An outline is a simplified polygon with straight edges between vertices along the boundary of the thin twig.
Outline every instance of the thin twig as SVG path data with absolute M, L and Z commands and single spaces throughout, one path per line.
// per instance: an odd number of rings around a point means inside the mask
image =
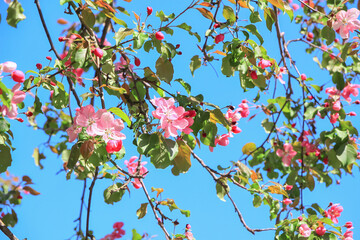
M 86 228 L 86 238 L 87 240 L 88 236 L 90 237 L 89 229 L 90 219 L 90 213 L 91 207 L 92 195 L 94 186 L 97 179 L 98 171 L 98 167 L 96 167 L 94 177 L 92 182 L 89 188 L 89 192 L 88 205 L 87 211 Z
M 160 222 L 159 219 L 160 219 L 157 213 L 154 205 L 150 197 L 142 179 L 139 179 L 140 182 L 142 186 L 142 188 L 152 209 L 153 212 L 156 220 L 161 228 L 165 234 L 166 240 L 170 240 L 171 238 L 164 225 L 161 220 Z
M 78 233 L 79 233 L 83 230 L 81 230 L 82 224 L 82 213 L 84 204 L 84 200 L 86 189 L 87 182 L 86 180 L 88 179 L 84 179 L 84 183 L 81 199 L 80 211 L 78 221 L 79 219 L 79 224 Z M 79 239 L 80 235 L 80 234 L 78 234 L 77 239 Z

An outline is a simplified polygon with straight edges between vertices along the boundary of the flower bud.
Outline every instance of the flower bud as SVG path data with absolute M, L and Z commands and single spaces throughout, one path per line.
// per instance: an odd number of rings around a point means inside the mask
M 25 81 L 25 76 L 23 72 L 19 70 L 16 70 L 12 72 L 11 75 L 12 79 L 16 82 L 17 82 L 21 83 Z
M 9 62 L 4 62 L 2 65 L 2 71 L 8 73 L 10 73 L 16 70 L 17 66 L 18 65 L 14 62 L 8 61 Z

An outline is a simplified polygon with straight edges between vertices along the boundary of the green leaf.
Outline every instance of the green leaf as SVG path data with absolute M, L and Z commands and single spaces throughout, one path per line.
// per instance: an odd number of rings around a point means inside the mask
M 315 187 L 315 183 L 314 178 L 311 174 L 308 173 L 306 177 L 307 186 L 311 192 L 312 191 L 313 191 Z
M 234 75 L 234 67 L 232 67 L 230 63 L 231 55 L 228 55 L 222 59 L 222 62 L 221 71 L 226 77 L 230 77 Z
M 357 153 L 356 149 L 353 145 L 345 143 L 344 142 L 336 151 L 337 158 L 342 162 L 344 166 L 346 166 L 355 162 L 357 158 Z
M 197 55 L 193 56 L 191 59 L 190 68 L 192 76 L 194 76 L 194 73 L 196 69 L 200 68 L 201 64 L 201 60 L 199 56 Z
M 214 145 L 216 135 L 217 133 L 217 128 L 216 124 L 213 123 L 209 121 L 210 122 L 206 122 L 203 128 L 203 132 L 201 135 L 200 139 L 203 144 L 209 146 L 215 147 L 215 143 Z
M 221 124 L 225 127 L 228 128 L 230 127 L 230 123 L 229 122 L 225 117 L 223 113 L 222 113 L 220 109 L 216 108 L 214 110 L 210 111 L 210 120 L 216 123 L 220 123 Z
M 53 96 L 51 100 L 52 101 L 52 105 L 57 109 L 63 109 L 67 107 L 69 102 L 69 100 L 68 93 L 64 91 L 59 88 L 57 89 L 55 89 L 54 92 Z
M 0 118 L 0 132 L 2 133 L 8 131 L 10 129 L 10 125 L 8 121 L 3 118 Z
M 123 28 L 119 28 L 119 29 L 115 34 L 114 38 L 116 41 L 116 45 L 117 45 L 124 39 L 125 39 L 126 36 L 132 35 L 134 31 L 133 29 Z
M 229 21 L 230 25 L 231 24 L 235 23 L 236 19 L 234 11 L 231 7 L 227 6 L 224 6 L 223 11 L 224 12 L 222 12 L 225 19 Z
M 188 94 L 189 96 L 191 93 L 191 88 L 190 84 L 186 83 L 184 80 L 179 78 L 179 79 L 174 80 L 178 82 L 181 84 Z
M 350 47 L 351 43 L 348 42 L 348 44 L 347 42 L 342 50 L 341 57 L 343 60 L 344 61 L 346 61 L 347 56 L 349 47 Z
M 250 25 L 246 25 L 245 28 L 248 30 L 258 38 L 260 42 L 260 45 L 262 45 L 264 41 L 262 37 L 259 33 L 255 25 L 251 24 Z
M 159 143 L 159 136 L 156 134 L 143 134 L 141 135 L 140 135 L 137 141 L 137 147 L 138 145 L 137 151 L 141 154 L 145 154 L 143 155 L 149 156 L 150 152 L 158 147 Z
M 262 198 L 258 195 L 256 194 L 253 199 L 253 206 L 257 208 L 257 207 L 261 206 L 262 202 Z
M 263 127 L 266 133 L 269 134 L 273 128 L 274 127 L 274 123 L 273 122 L 269 122 L 269 119 L 264 119 L 261 124 Z
M 191 150 L 187 144 L 182 140 L 177 140 L 176 142 L 178 146 L 178 152 L 176 156 L 173 160 L 174 168 L 173 166 L 172 173 L 175 175 L 179 175 L 179 173 L 185 173 L 190 169 L 191 165 Z
M 16 28 L 18 23 L 23 20 L 26 19 L 25 15 L 23 14 L 24 10 L 21 5 L 17 0 L 13 0 L 9 5 L 7 11 L 7 17 L 6 19 L 8 24 L 11 26 Z
M 140 207 L 136 212 L 136 214 L 138 217 L 138 219 L 140 219 L 144 217 L 147 213 L 147 209 L 148 203 L 142 203 Z
M 340 121 L 340 129 L 344 131 L 347 131 L 345 130 L 350 131 L 348 132 L 352 135 L 354 135 L 358 136 L 358 132 L 356 128 L 354 127 L 353 126 L 351 122 L 352 121 Z
M 251 12 L 250 18 L 250 22 L 252 23 L 261 22 L 262 20 L 260 16 L 259 12 L 253 12 L 252 14 Z
M 172 63 L 167 59 L 164 60 L 164 59 L 160 57 L 156 62 L 156 66 L 155 64 L 156 69 L 156 73 L 161 80 L 164 81 L 169 84 L 173 78 L 174 70 Z
M 252 80 L 255 86 L 259 87 L 262 90 L 264 90 L 267 86 L 266 80 L 264 75 L 258 75 L 258 77 L 259 78 L 255 79 Z
M 105 189 L 103 194 L 105 203 L 110 204 L 114 204 L 112 203 L 119 202 L 122 198 L 123 194 L 124 196 L 125 190 L 123 189 L 119 189 L 124 185 L 120 183 L 115 183 L 117 184 L 114 184 Z
M 225 202 L 224 196 L 230 191 L 230 188 L 227 183 L 226 180 L 220 179 L 218 180 L 222 182 L 221 183 L 217 182 L 216 185 L 216 191 L 217 195 L 220 200 Z
M 1 144 L 0 147 L 0 160 L 1 158 L 0 165 L 0 173 L 5 172 L 10 165 L 11 167 L 12 159 L 11 152 L 9 147 L 5 145 Z
M 90 27 L 91 29 L 94 26 L 95 22 L 95 16 L 91 10 L 92 9 L 86 8 L 82 10 L 81 14 L 84 21 L 86 25 Z
M 135 229 L 132 229 L 132 235 L 133 233 L 132 240 L 139 240 L 143 239 L 141 235 L 138 233 L 137 232 Z
M 142 33 L 134 32 L 133 35 L 133 44 L 134 42 L 133 47 L 135 49 L 140 49 L 143 45 L 145 41 L 149 38 L 149 37 L 147 33 L 140 32 Z
M 125 112 L 123 112 L 123 110 L 119 108 L 113 107 L 108 110 L 113 113 L 119 117 L 125 122 L 126 122 L 129 127 L 130 127 L 132 123 L 131 122 L 129 118 Z
M 345 81 L 342 73 L 338 72 L 335 72 L 332 77 L 332 80 L 335 85 L 336 83 L 336 87 L 338 90 L 342 90 L 345 86 Z
M 74 145 L 73 146 L 71 149 L 70 155 L 68 160 L 67 163 L 67 168 L 72 169 L 76 164 L 80 156 L 80 147 L 78 143 Z
M 335 35 L 335 31 L 331 28 L 328 26 L 324 26 L 322 30 L 321 31 L 321 37 L 326 39 L 326 44 L 329 45 L 334 41 L 336 36 Z

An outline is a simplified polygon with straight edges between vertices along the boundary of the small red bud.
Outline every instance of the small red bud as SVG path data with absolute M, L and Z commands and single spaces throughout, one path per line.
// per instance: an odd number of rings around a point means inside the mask
M 12 79 L 16 82 L 17 82 L 21 83 L 25 81 L 25 76 L 23 72 L 19 70 L 16 70 L 12 72 L 11 75 Z
M 42 69 L 42 64 L 38 63 L 37 62 L 36 67 L 39 71 L 40 70 Z
M 220 24 L 216 23 L 215 22 L 214 27 L 215 29 L 220 27 Z
M 253 80 L 259 79 L 258 78 L 256 71 L 250 71 L 250 75 Z
M 202 133 L 202 137 L 204 137 L 204 138 L 208 135 L 205 133 L 206 132 Z
M 52 58 L 49 56 L 47 56 L 46 59 L 50 61 L 52 61 Z
M 196 115 L 196 111 L 194 110 L 190 110 L 188 111 L 189 115 L 187 116 L 191 117 L 195 117 Z
M 335 43 L 339 43 L 339 39 L 336 38 L 334 41 Z
M 16 120 L 22 123 L 23 121 L 24 123 L 24 120 L 20 118 L 16 118 Z
M 180 48 L 180 44 L 177 44 L 176 47 L 176 49 Z
M 325 102 L 324 107 L 329 107 L 329 103 L 327 102 Z
M 291 123 L 292 128 L 295 128 L 296 124 L 297 123 L 293 123 L 292 125 Z
M 360 100 L 357 100 L 353 103 L 357 104 L 360 104 Z
M 225 37 L 224 34 L 220 34 L 216 36 L 215 39 L 215 43 L 217 44 L 223 41 Z
M 16 198 L 18 199 L 22 199 L 23 197 L 19 194 L 20 195 Z
M 56 86 L 56 83 L 55 83 L 51 81 L 50 80 L 50 85 L 55 86 Z
M 147 14 L 148 16 L 152 14 L 153 10 L 152 7 L 148 6 L 147 9 Z
M 62 42 L 66 40 L 66 38 L 64 37 L 59 37 L 58 40 L 60 42 Z
M 309 95 L 307 98 L 310 100 L 313 100 L 313 96 Z
M 191 225 L 190 224 L 186 224 L 186 229 L 189 229 L 187 230 L 191 229 Z
M 27 113 L 26 111 L 26 116 L 29 117 L 33 116 L 33 112 L 29 111 Z
M 299 221 L 302 221 L 303 219 L 302 215 L 301 217 L 300 215 L 298 218 Z
M 307 76 L 305 74 L 301 74 L 301 80 L 303 80 L 303 81 L 307 79 Z
M 326 156 L 323 160 L 324 164 L 328 164 L 328 158 Z
M 157 31 L 155 35 L 156 39 L 160 40 L 160 41 L 164 39 L 164 36 L 162 32 L 158 31 L 158 33 Z
M 180 51 L 176 54 L 181 55 L 182 55 L 182 52 Z
M 138 66 L 140 65 L 140 59 L 136 57 L 135 58 L 135 65 Z

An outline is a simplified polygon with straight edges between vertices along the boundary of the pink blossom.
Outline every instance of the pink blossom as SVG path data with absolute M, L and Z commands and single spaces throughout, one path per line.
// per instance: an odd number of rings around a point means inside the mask
M 10 73 L 16 70 L 17 66 L 18 65 L 14 62 L 8 61 L 6 62 L 5 62 L 1 65 L 0 72 L 2 71 L 6 73 Z
M 82 127 L 86 127 L 86 131 L 89 136 L 94 136 L 98 135 L 97 126 L 97 121 L 99 121 L 102 113 L 107 110 L 99 110 L 97 114 L 95 114 L 94 106 L 90 105 L 86 105 L 88 106 L 83 107 L 78 111 L 76 113 L 76 124 Z
M 339 113 L 334 113 L 336 114 L 331 114 L 330 117 L 330 121 L 332 124 L 336 123 L 339 117 Z
M 233 111 L 234 110 L 228 109 L 225 115 L 225 118 L 231 123 L 235 123 L 240 120 L 241 116 L 241 114 L 239 112 L 240 109 L 237 109 Z
M 186 239 L 191 240 L 195 239 L 194 238 L 192 232 L 188 231 L 186 232 L 185 233 Z
M 10 4 L 12 0 L 4 0 L 5 3 Z
M 326 233 L 326 228 L 322 226 L 320 226 L 315 229 L 317 230 L 315 230 L 317 235 L 322 236 Z
M 337 217 L 340 217 L 342 210 L 343 212 L 343 207 L 338 204 L 333 204 L 329 210 L 325 211 L 325 215 L 326 217 L 331 219 L 334 222 L 332 223 L 338 224 L 338 220 Z
M 229 143 L 229 139 L 227 138 L 231 137 L 231 133 L 226 133 L 228 134 L 224 134 L 220 136 L 215 139 L 215 147 L 218 144 L 222 146 L 227 146 Z M 209 146 L 210 151 L 213 152 L 213 147 Z
M 289 191 L 292 190 L 293 186 L 291 185 L 286 185 L 285 188 L 285 190 Z
M 218 44 L 218 43 L 223 41 L 224 39 L 224 34 L 220 34 L 216 36 L 215 39 L 215 43 Z
M 328 47 L 327 49 L 327 45 L 321 44 L 321 49 L 325 51 L 327 51 Z
M 120 58 L 120 62 L 117 62 L 113 65 L 115 65 L 115 71 L 117 72 L 122 71 L 120 72 L 122 73 L 117 76 L 121 77 L 119 78 L 125 80 L 123 79 L 127 76 L 126 75 L 125 71 L 122 70 L 124 70 L 128 67 L 129 67 L 131 71 L 134 67 L 134 65 L 130 64 L 128 64 L 126 60 L 122 57 Z M 129 78 L 131 77 L 129 76 L 128 76 Z
M 166 131 L 164 135 L 166 139 L 171 136 L 174 137 L 178 136 L 177 130 L 178 130 L 187 134 L 191 133 L 193 131 L 190 128 L 194 121 L 191 116 L 190 118 L 189 112 L 185 112 L 185 109 L 182 107 L 175 107 L 174 105 L 175 101 L 172 97 L 167 100 L 163 98 L 155 98 L 151 100 L 152 104 L 156 106 L 156 110 L 152 112 L 153 116 L 158 119 L 160 119 L 160 124 L 159 128 L 161 128 Z
M 69 137 L 69 142 L 73 142 L 78 136 L 79 132 L 80 134 L 82 130 L 82 128 L 76 125 L 73 125 L 66 130 L 66 131 Z
M 128 160 L 130 161 L 125 160 L 124 163 L 127 167 L 130 174 L 134 175 L 137 173 L 137 169 L 139 164 L 137 160 L 139 158 L 135 156 L 132 157 Z M 139 174 L 145 177 L 148 170 L 143 166 L 148 163 L 146 162 L 141 162 L 140 165 L 140 169 Z M 142 187 L 140 182 L 138 178 L 135 178 L 133 182 L 132 183 L 135 188 L 138 189 Z
M 293 148 L 291 144 L 287 143 L 285 143 L 283 147 L 284 147 L 284 150 L 280 149 L 279 148 L 276 152 L 277 156 L 281 157 L 284 165 L 286 166 L 290 166 L 292 158 L 297 154 L 297 152 L 293 150 Z
M 234 125 L 231 127 L 231 132 L 237 134 L 241 132 L 242 131 L 238 126 Z
M 3 116 L 6 116 L 11 119 L 15 119 L 17 117 L 18 113 L 17 108 L 18 110 L 17 104 L 23 102 L 26 96 L 26 93 L 22 91 L 19 90 L 21 86 L 21 84 L 20 83 L 16 83 L 12 89 L 12 91 L 13 95 L 11 99 L 10 109 L 5 105 L 4 104 L 1 108 L 0 106 L 0 111 L 2 112 Z
M 263 69 L 265 69 L 267 67 L 273 66 L 272 65 L 271 61 L 263 59 L 260 59 L 262 60 L 258 63 L 259 64 L 257 65 Z
M 301 7 L 297 4 L 292 4 L 292 6 L 295 11 L 299 9 Z
M 302 224 L 299 228 L 299 232 L 302 236 L 307 237 L 309 237 L 311 233 L 311 229 L 309 228 L 307 224 Z
M 324 91 L 331 97 L 338 96 L 340 96 L 340 91 L 335 88 L 336 87 L 330 87 L 332 88 L 328 88 Z
M 238 109 L 242 117 L 248 117 L 248 116 L 250 113 L 248 105 L 246 102 L 241 102 L 243 103 L 239 104 L 239 108 Z
M 353 238 L 353 232 L 348 229 L 347 229 L 343 236 L 346 238 Z
M 105 110 L 105 112 L 104 113 L 100 113 L 101 115 L 99 120 L 98 120 L 94 130 L 97 136 L 98 135 L 102 136 L 105 142 L 107 142 L 110 140 L 122 140 L 126 139 L 126 136 L 122 133 L 120 131 L 125 128 L 124 127 L 122 120 L 118 119 L 115 120 L 113 115 Z M 100 110 L 96 113 L 98 114 L 101 110 Z
M 336 20 L 334 24 L 333 25 L 334 30 L 338 32 L 343 39 L 348 38 L 349 38 L 349 32 L 352 32 L 360 28 L 360 21 L 357 19 L 360 13 L 359 9 L 353 8 L 352 8 L 346 11 L 342 10 L 337 13 L 336 16 Z
M 344 97 L 346 101 L 350 102 L 351 100 L 350 95 L 352 95 L 356 97 L 357 95 L 358 97 L 359 91 L 358 93 L 358 88 L 360 88 L 360 85 L 356 84 L 348 84 L 343 90 L 341 94 L 341 96 L 343 96 Z
M 283 202 L 285 205 L 289 205 L 292 204 L 292 200 L 288 198 L 287 198 L 283 200 Z
M 341 109 L 341 105 L 340 100 L 338 100 L 334 102 L 332 108 L 334 111 L 340 111 Z

